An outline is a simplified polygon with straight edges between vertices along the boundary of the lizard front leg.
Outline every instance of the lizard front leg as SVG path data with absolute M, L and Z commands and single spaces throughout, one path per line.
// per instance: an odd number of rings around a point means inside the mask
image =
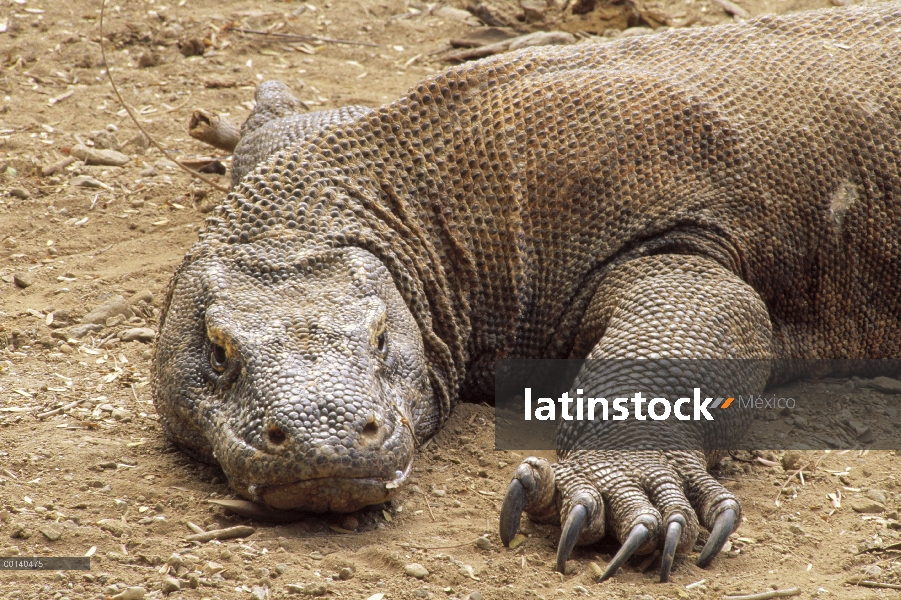
M 530 456 L 519 466 L 508 489 L 501 515 L 501 538 L 507 544 L 516 532 L 523 509 L 533 520 L 563 522 L 556 567 L 562 572 L 574 545 L 597 542 L 610 530 L 623 545 L 601 578 L 610 577 L 633 554 L 646 554 L 663 545 L 660 580 L 668 580 L 675 553 L 691 550 L 702 525 L 712 533 L 697 562 L 706 567 L 741 521 L 741 509 L 737 498 L 706 472 L 728 440 L 740 437 L 750 418 L 739 409 L 714 422 L 563 421 L 558 433 L 556 465 Z M 573 385 L 588 394 L 614 394 L 619 391 L 649 389 L 664 381 L 676 387 L 684 386 L 678 366 L 688 359 L 705 359 L 717 387 L 764 390 L 772 356 L 771 325 L 765 305 L 756 292 L 733 273 L 712 260 L 692 255 L 662 255 L 635 259 L 615 269 L 599 289 L 585 317 L 577 347 L 590 347 L 588 360 Z M 674 367 L 671 373 L 661 372 L 668 363 Z M 719 359 L 765 359 L 739 361 Z

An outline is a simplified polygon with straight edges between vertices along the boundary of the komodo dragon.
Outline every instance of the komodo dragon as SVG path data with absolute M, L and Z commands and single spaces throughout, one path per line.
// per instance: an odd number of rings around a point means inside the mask
M 267 127 L 274 140 L 245 145 L 238 160 L 258 164 L 220 205 L 173 277 L 161 321 L 153 368 L 154 400 L 167 436 L 195 457 L 220 464 L 237 493 L 275 508 L 347 512 L 392 498 L 411 470 L 415 443 L 436 433 L 458 401 L 492 397 L 495 360 L 514 357 L 901 358 L 901 78 L 901 3 L 760 18 L 737 25 L 685 30 L 607 44 L 529 49 L 459 66 L 426 79 L 395 102 L 333 126 L 269 157 L 283 143 L 277 121 Z M 691 550 L 701 525 L 712 532 L 697 562 L 706 567 L 741 520 L 740 502 L 706 472 L 708 455 L 700 451 L 563 450 L 556 465 L 530 457 L 517 468 L 501 513 L 501 535 L 506 544 L 516 531 L 523 508 L 532 518 L 564 522 L 556 563 L 561 570 L 574 545 L 594 542 L 610 530 L 623 544 L 604 577 L 630 556 L 663 547 L 662 580 L 668 577 L 674 553 Z M 739 419 L 718 434 L 737 437 L 748 421 Z M 563 432 L 563 438 L 591 435 L 591 428 Z M 638 435 L 624 423 L 613 435 Z M 250 121 L 266 111 L 266 94 Z M 653 374 L 634 372 L 638 384 Z

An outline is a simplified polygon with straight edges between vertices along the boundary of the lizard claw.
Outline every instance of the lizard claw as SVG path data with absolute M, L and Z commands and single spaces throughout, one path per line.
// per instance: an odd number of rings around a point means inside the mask
M 558 546 L 556 566 L 556 570 L 561 573 L 565 573 L 565 564 L 575 545 L 588 517 L 588 510 L 586 506 L 582 504 L 576 504 L 570 512 L 562 529 L 561 535 Z
M 528 491 L 526 486 L 535 483 L 529 478 L 513 479 L 508 487 L 502 506 L 500 514 L 500 534 L 503 545 L 508 546 L 518 530 L 522 514 L 527 502 Z
M 668 526 L 661 560 L 660 579 L 660 583 L 668 582 L 674 558 L 683 530 L 683 523 L 678 520 L 671 520 Z
M 631 531 L 628 537 L 610 563 L 607 568 L 598 580 L 598 582 L 602 582 L 612 576 L 623 563 L 627 561 L 636 550 L 646 543 L 651 535 L 650 529 L 643 524 L 638 523 Z
M 736 515 L 736 511 L 731 508 L 727 508 L 717 517 L 707 542 L 699 556 L 696 562 L 697 566 L 703 568 L 707 567 L 722 548 L 735 527 Z

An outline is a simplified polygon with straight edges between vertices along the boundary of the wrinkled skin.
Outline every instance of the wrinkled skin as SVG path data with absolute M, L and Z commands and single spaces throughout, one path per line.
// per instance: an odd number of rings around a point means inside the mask
M 741 25 L 678 31 L 604 45 L 526 50 L 461 66 L 426 80 L 394 103 L 285 146 L 297 122 L 266 105 L 290 106 L 283 87 L 269 85 L 245 131 L 244 159 L 259 162 L 218 208 L 170 284 L 153 369 L 154 398 L 166 434 L 195 456 L 220 463 L 238 493 L 278 508 L 347 511 L 390 498 L 407 473 L 416 443 L 435 433 L 458 400 L 491 398 L 496 360 L 507 358 L 901 358 L 901 89 L 895 81 L 901 4 L 889 3 L 750 21 Z M 605 451 L 599 436 L 641 441 L 649 432 L 632 423 L 614 429 L 577 425 L 560 429 L 557 464 L 529 457 L 517 468 L 501 513 L 501 536 L 506 544 L 516 532 L 523 510 L 534 520 L 562 523 L 556 568 L 562 571 L 573 547 L 612 534 L 624 545 L 603 576 L 611 576 L 629 556 L 663 549 L 660 579 L 668 579 L 675 554 L 691 549 L 702 526 L 712 532 L 697 564 L 707 566 L 742 519 L 739 500 L 706 472 L 717 453 L 697 451 Z M 759 391 L 775 374 L 765 369 L 717 374 L 725 384 Z M 747 421 L 739 416 L 710 431 L 690 430 L 681 435 L 702 440 L 740 436 Z M 636 369 L 622 385 L 640 388 L 657 374 Z M 582 385 L 604 389 L 611 381 L 582 372 Z
M 390 499 L 409 472 L 414 448 L 412 432 L 401 420 L 419 424 L 418 436 L 430 435 L 435 411 L 429 387 L 421 336 L 386 269 L 370 253 L 354 248 L 323 252 L 285 252 L 285 246 L 264 241 L 240 247 L 213 247 L 189 264 L 177 281 L 160 341 L 158 381 L 167 389 L 184 391 L 160 407 L 163 424 L 178 443 L 196 456 L 220 464 L 235 489 L 245 497 L 279 508 L 301 508 L 314 511 L 349 511 Z

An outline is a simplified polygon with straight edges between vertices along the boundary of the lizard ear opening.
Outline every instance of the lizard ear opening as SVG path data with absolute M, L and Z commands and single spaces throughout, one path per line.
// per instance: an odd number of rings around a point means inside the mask
M 211 343 L 211 349 L 209 355 L 211 368 L 218 373 L 223 373 L 227 367 L 228 359 L 225 348 L 215 343 Z
M 384 329 L 377 337 L 377 345 L 379 352 L 383 357 L 387 354 L 388 346 L 387 333 Z

